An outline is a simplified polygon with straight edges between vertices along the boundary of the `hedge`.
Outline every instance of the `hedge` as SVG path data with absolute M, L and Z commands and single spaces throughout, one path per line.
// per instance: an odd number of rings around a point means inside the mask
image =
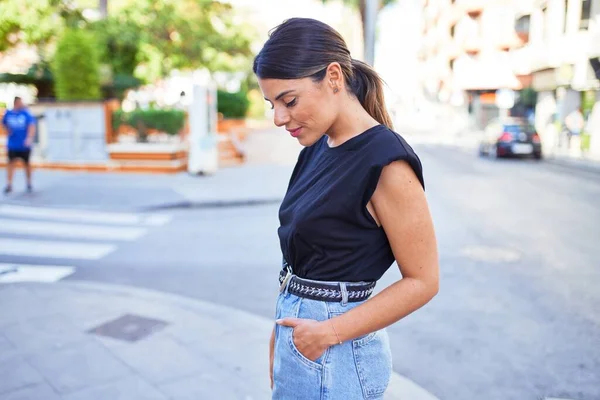
M 64 34 L 58 43 L 54 59 L 51 65 L 51 69 L 55 80 L 55 90 L 57 99 L 62 101 L 95 100 L 102 98 L 101 89 L 100 67 L 99 56 L 93 36 L 86 31 L 69 29 Z
M 128 125 L 136 129 L 142 138 L 145 137 L 147 129 L 154 129 L 172 135 L 178 134 L 184 126 L 185 122 L 185 111 L 174 109 L 137 109 L 130 112 L 125 112 L 122 110 L 116 110 L 113 114 L 112 120 L 113 124 L 113 128 L 116 132 L 121 125 Z
M 246 91 L 242 91 L 233 93 L 221 90 L 217 90 L 217 108 L 218 112 L 223 114 L 224 118 L 245 118 L 249 108 L 250 102 Z

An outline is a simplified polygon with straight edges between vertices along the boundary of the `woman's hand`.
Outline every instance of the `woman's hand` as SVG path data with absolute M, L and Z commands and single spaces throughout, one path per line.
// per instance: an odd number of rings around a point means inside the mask
M 284 318 L 276 321 L 280 325 L 293 328 L 293 342 L 300 353 L 310 360 L 314 361 L 321 357 L 326 350 L 332 345 L 337 343 L 333 329 L 330 325 L 330 320 L 322 322 L 310 319 L 290 318 Z

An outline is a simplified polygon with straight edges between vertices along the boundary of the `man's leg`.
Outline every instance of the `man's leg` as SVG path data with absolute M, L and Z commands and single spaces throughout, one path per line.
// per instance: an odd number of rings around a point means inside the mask
M 11 157 L 9 157 L 7 165 L 7 181 L 6 186 L 3 193 L 7 194 L 11 192 L 12 190 L 12 184 L 14 172 L 14 159 Z
M 25 161 L 25 166 L 27 185 L 27 189 L 30 193 L 33 189 L 32 184 L 32 169 L 29 160 Z

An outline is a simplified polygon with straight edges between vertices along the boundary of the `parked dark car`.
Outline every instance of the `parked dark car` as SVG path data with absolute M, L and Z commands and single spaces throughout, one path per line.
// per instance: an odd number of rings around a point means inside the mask
M 535 129 L 527 120 L 518 118 L 498 118 L 493 120 L 486 126 L 483 137 L 479 146 L 479 153 L 482 157 L 486 155 L 494 158 L 516 156 L 532 156 L 537 159 L 542 159 L 542 146 L 540 138 Z

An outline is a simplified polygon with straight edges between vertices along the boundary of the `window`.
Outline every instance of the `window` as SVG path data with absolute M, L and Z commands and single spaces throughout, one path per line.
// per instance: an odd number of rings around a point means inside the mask
M 582 0 L 581 17 L 580 26 L 580 30 L 587 30 L 589 27 L 591 8 L 591 0 Z
M 531 16 L 529 15 L 524 15 L 517 19 L 517 20 L 515 24 L 515 31 L 519 34 L 529 34 L 530 26 L 530 22 Z

